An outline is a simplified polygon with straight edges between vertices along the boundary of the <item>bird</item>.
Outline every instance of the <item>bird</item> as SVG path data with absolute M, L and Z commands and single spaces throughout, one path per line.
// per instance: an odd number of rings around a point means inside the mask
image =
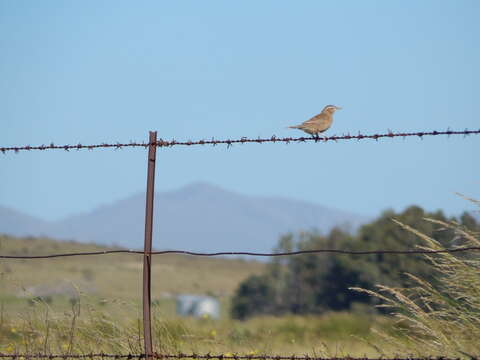
M 289 126 L 289 128 L 295 129 L 299 129 L 309 134 L 313 137 L 318 138 L 320 133 L 322 133 L 329 129 L 333 121 L 333 115 L 336 110 L 342 109 L 341 107 L 333 105 L 328 105 L 323 108 L 321 113 L 316 115 L 308 120 L 299 125 Z

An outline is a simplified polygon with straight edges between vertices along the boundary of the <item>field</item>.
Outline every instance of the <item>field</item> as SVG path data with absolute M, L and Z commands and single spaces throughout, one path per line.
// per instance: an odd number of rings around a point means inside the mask
M 13 260 L 3 261 L 0 268 L 2 273 L 10 280 L 5 283 L 8 292 L 18 292 L 21 286 L 26 288 L 38 285 L 47 286 L 61 282 L 74 283 L 80 290 L 102 298 L 133 300 L 138 300 L 141 295 L 143 256 L 133 254 L 111 254 L 107 255 L 31 260 Z M 175 255 L 155 256 L 152 263 L 152 299 L 166 298 L 181 293 L 190 293 L 209 294 L 223 298 L 231 295 L 240 281 L 253 274 L 261 273 L 265 265 L 257 262 L 238 259 L 204 258 Z M 41 254 L 107 250 L 112 249 L 95 245 L 56 241 L 45 239 L 0 237 L 0 249 L 3 255 L 41 255 Z
M 244 322 L 233 320 L 228 316 L 230 299 L 239 283 L 251 274 L 259 274 L 266 268 L 264 263 L 240 259 L 206 258 L 176 255 L 154 256 L 152 270 L 152 300 L 154 308 L 154 338 L 157 350 L 172 352 L 264 353 L 283 354 L 380 355 L 367 341 L 376 341 L 370 330 L 372 326 L 388 329 L 392 320 L 371 314 L 369 309 L 361 308 L 352 313 L 331 313 L 314 316 L 258 317 Z M 59 352 L 142 352 L 141 323 L 142 256 L 129 254 L 108 255 L 30 260 L 2 260 L 0 264 L 0 299 L 1 307 L 0 330 L 0 352 L 28 351 Z M 106 250 L 110 248 L 93 245 L 34 238 L 14 238 L 3 236 L 0 240 L 0 253 L 11 255 L 37 255 L 41 254 Z M 175 295 L 184 293 L 213 295 L 219 299 L 222 307 L 221 320 L 207 319 L 181 318 L 175 314 Z
M 266 268 L 263 263 L 238 259 L 195 258 L 186 256 L 158 256 L 154 258 L 153 275 L 153 330 L 154 350 L 160 353 L 192 353 L 263 355 L 305 355 L 327 357 L 413 357 L 438 356 L 475 358 L 479 352 L 480 323 L 478 294 L 480 289 L 479 260 L 475 253 L 461 254 L 443 253 L 431 260 L 431 266 L 439 272 L 437 284 L 429 283 L 411 274 L 412 286 L 407 288 L 377 287 L 378 292 L 356 288 L 378 298 L 396 311 L 395 316 L 381 316 L 369 306 L 356 304 L 349 312 L 328 312 L 318 315 L 295 316 L 291 315 L 253 317 L 245 321 L 234 320 L 229 315 L 229 305 L 236 288 L 242 280 L 253 274 L 259 274 Z M 65 354 L 106 353 L 143 353 L 141 298 L 142 256 L 124 254 L 42 260 L 19 260 L 3 259 L 0 263 L 0 353 L 61 353 Z M 39 239 L 19 239 L 2 236 L 0 240 L 0 253 L 15 255 L 108 250 L 98 246 Z M 182 317 L 175 314 L 175 296 L 186 293 L 211 295 L 218 298 L 222 306 L 221 319 Z M 464 245 L 479 248 L 478 233 L 472 232 L 457 223 L 429 220 L 445 228 L 454 229 Z M 399 222 L 405 229 L 414 233 L 422 240 L 425 249 L 433 250 L 442 248 L 439 242 Z

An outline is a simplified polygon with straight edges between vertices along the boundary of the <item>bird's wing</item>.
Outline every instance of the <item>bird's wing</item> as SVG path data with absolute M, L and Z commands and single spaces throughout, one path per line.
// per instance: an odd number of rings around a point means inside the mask
M 302 123 L 303 124 L 307 125 L 312 124 L 317 124 L 323 119 L 317 115 Z

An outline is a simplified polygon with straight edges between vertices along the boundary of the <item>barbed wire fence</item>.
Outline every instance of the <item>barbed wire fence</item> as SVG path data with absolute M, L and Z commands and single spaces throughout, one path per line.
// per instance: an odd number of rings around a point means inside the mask
M 181 353 L 175 354 L 164 354 L 154 353 L 149 356 L 153 359 L 192 359 L 211 360 L 215 359 L 222 360 L 461 360 L 460 358 L 436 357 L 394 357 L 390 358 L 384 357 L 380 358 L 354 357 L 333 357 L 329 358 L 304 355 L 292 355 L 288 356 L 272 355 L 264 355 L 212 354 Z M 78 354 L 39 354 L 35 353 L 13 354 L 4 354 L 0 353 L 0 359 L 24 360 L 31 359 L 61 359 L 65 360 L 70 359 L 101 359 L 119 359 L 117 360 L 125 359 L 129 360 L 134 359 L 147 359 L 146 354 L 116 354 L 100 353 Z M 477 358 L 472 357 L 472 360 L 476 360 Z
M 329 358 L 304 355 L 292 355 L 288 356 L 272 355 L 264 355 L 212 354 L 181 353 L 175 354 L 164 354 L 154 353 L 150 355 L 152 359 L 192 359 L 211 360 L 215 359 L 222 360 L 462 360 L 459 358 L 451 358 L 439 356 L 437 357 L 394 357 L 390 358 L 386 357 L 378 358 L 356 357 L 333 357 Z M 24 360 L 31 359 L 61 359 L 65 360 L 70 359 L 110 359 L 128 359 L 147 359 L 146 354 L 116 354 L 100 353 L 78 354 L 38 354 L 34 353 L 16 354 L 4 354 L 0 353 L 0 359 Z M 478 358 L 472 357 L 472 360 L 476 360 Z
M 476 130 L 466 130 L 456 131 L 448 129 L 443 131 L 399 132 L 395 133 L 389 130 L 387 133 L 365 134 L 359 133 L 355 135 L 346 134 L 326 137 L 277 137 L 274 135 L 269 138 L 250 138 L 244 137 L 237 139 L 224 139 L 218 140 L 213 138 L 209 140 L 202 139 L 194 141 L 190 140 L 184 141 L 157 139 L 153 144 L 157 147 L 191 146 L 206 145 L 210 145 L 214 146 L 221 145 L 226 145 L 230 147 L 236 144 L 260 143 L 284 143 L 321 142 L 335 142 L 349 140 L 362 140 L 371 139 L 375 140 L 400 137 L 402 138 L 413 137 L 422 138 L 432 136 L 445 136 L 460 135 L 467 136 L 480 134 L 480 129 Z M 123 143 L 117 142 L 115 143 L 105 143 L 84 145 L 80 143 L 76 144 L 56 145 L 53 143 L 34 146 L 26 145 L 22 146 L 0 147 L 2 153 L 41 150 L 39 151 L 52 150 L 91 150 L 105 148 L 119 149 L 133 147 L 139 147 L 148 148 L 152 143 L 148 142 L 135 142 Z
M 166 147 L 204 145 L 227 145 L 227 149 L 235 144 L 262 143 L 284 143 L 321 142 L 371 139 L 375 140 L 399 137 L 403 138 L 416 137 L 422 139 L 427 136 L 480 135 L 480 130 L 469 130 L 455 131 L 448 129 L 444 131 L 402 132 L 395 133 L 390 130 L 386 133 L 365 135 L 359 133 L 355 135 L 345 134 L 340 136 L 320 137 L 289 137 L 279 138 L 275 136 L 255 139 L 243 137 L 238 139 L 183 141 L 157 139 L 157 132 L 149 132 L 149 142 L 107 143 L 84 145 L 79 143 L 75 145 L 57 145 L 53 144 L 34 146 L 27 145 L 21 146 L 0 147 L 0 151 L 4 154 L 11 152 L 57 150 L 91 150 L 105 148 L 117 149 L 139 147 L 148 148 L 148 160 L 146 202 L 144 251 L 128 250 L 113 250 L 24 256 L 20 255 L 0 255 L 0 259 L 19 259 L 26 260 L 58 258 L 62 257 L 103 255 L 119 253 L 136 254 L 142 254 L 144 259 L 143 268 L 143 314 L 144 346 L 145 352 L 141 354 L 108 354 L 104 353 L 92 354 L 46 354 L 22 353 L 6 354 L 0 353 L 0 359 L 89 359 L 158 359 L 162 358 L 179 359 L 258 360 L 327 360 L 324 358 L 307 356 L 248 355 L 204 354 L 159 354 L 153 351 L 151 320 L 151 264 L 153 255 L 180 254 L 195 256 L 218 256 L 233 255 L 270 257 L 325 253 L 334 254 L 362 255 L 381 254 L 404 255 L 454 253 L 472 251 L 479 251 L 480 247 L 460 247 L 437 250 L 416 249 L 396 250 L 385 249 L 364 251 L 354 251 L 338 249 L 322 249 L 269 253 L 243 252 L 230 251 L 207 253 L 177 250 L 157 251 L 152 251 L 153 207 L 156 157 L 156 149 Z M 445 357 L 437 357 L 415 358 L 407 357 L 411 360 L 427 359 L 450 360 Z M 329 359 L 356 359 L 350 357 Z M 397 360 L 405 358 L 391 358 Z

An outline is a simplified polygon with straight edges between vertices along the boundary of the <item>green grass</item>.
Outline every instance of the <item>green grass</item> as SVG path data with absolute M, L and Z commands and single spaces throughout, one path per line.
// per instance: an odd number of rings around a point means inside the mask
M 225 318 L 218 320 L 207 318 L 181 318 L 163 314 L 155 310 L 153 317 L 153 331 L 154 347 L 156 351 L 165 353 L 190 352 L 202 353 L 281 354 L 304 354 L 328 356 L 342 356 L 346 355 L 363 356 L 379 356 L 378 352 L 364 341 L 376 342 L 375 335 L 370 332 L 372 326 L 389 328 L 391 320 L 382 317 L 348 313 L 332 313 L 319 316 L 309 316 L 257 317 L 244 322 Z M 122 309 L 127 313 L 131 313 L 130 305 L 117 303 L 115 315 L 94 305 L 89 304 L 87 299 L 81 299 L 80 303 L 74 304 L 69 311 L 59 312 L 55 311 L 40 301 L 18 314 L 4 313 L 0 328 L 0 352 L 9 353 L 21 352 L 30 353 L 82 353 L 95 352 L 118 353 L 143 353 L 142 331 L 139 312 L 136 316 L 121 317 Z M 353 336 L 366 338 L 364 340 Z
M 0 262 L 0 272 L 4 277 L 2 294 L 20 294 L 22 289 L 35 285 L 54 285 L 60 282 L 73 282 L 81 291 L 110 299 L 136 300 L 141 296 L 143 256 L 133 254 L 111 254 L 106 255 L 30 260 L 4 260 Z M 179 255 L 162 255 L 153 257 L 152 266 L 152 298 L 159 299 L 181 293 L 209 294 L 220 297 L 229 297 L 240 282 L 250 275 L 262 273 L 265 266 L 263 263 L 238 259 L 214 258 L 207 258 Z M 0 253 L 7 255 L 37 255 L 53 253 L 97 251 L 110 250 L 110 248 L 89 244 L 83 244 L 72 242 L 60 242 L 48 239 L 32 238 L 15 238 L 0 235 Z
M 397 321 L 396 326 L 396 336 L 377 330 L 380 337 L 395 347 L 399 353 L 413 356 L 480 357 L 480 257 L 477 251 L 468 253 L 444 253 L 427 256 L 437 274 L 437 279 L 435 283 L 426 281 L 412 274 L 408 274 L 414 285 L 408 288 L 394 288 L 378 284 L 378 291 L 372 291 L 364 289 L 355 289 L 378 298 L 381 302 L 381 306 L 392 311 Z M 480 234 L 473 232 L 454 222 L 449 223 L 431 219 L 424 219 L 435 224 L 441 229 L 447 229 L 454 230 L 455 237 L 452 241 L 451 247 L 480 247 Z M 433 238 L 427 236 L 408 226 L 398 222 L 399 226 L 410 232 L 416 234 L 423 243 L 419 248 L 427 250 L 440 250 L 444 248 Z
M 143 351 L 141 320 L 142 255 L 115 254 L 109 255 L 33 260 L 4 260 L 0 262 L 0 352 L 40 352 L 57 353 L 114 352 L 119 353 Z M 152 289 L 155 349 L 161 351 L 244 353 L 258 354 L 263 353 L 287 354 L 296 353 L 338 354 L 340 347 L 345 353 L 361 355 L 377 353 L 353 335 L 369 337 L 369 328 L 374 324 L 385 323 L 385 318 L 345 313 L 316 316 L 258 317 L 245 322 L 231 320 L 228 315 L 231 296 L 241 281 L 253 274 L 261 274 L 265 267 L 264 263 L 236 259 L 191 257 L 190 256 L 154 256 L 152 271 Z M 35 238 L 16 238 L 1 236 L 0 241 L 0 253 L 11 255 L 34 255 L 69 252 L 100 251 L 110 249 L 102 246 Z M 175 295 L 183 293 L 216 295 L 222 306 L 221 320 L 182 318 L 175 316 Z M 63 283 L 69 292 L 35 299 L 32 287 L 40 285 L 54 288 Z M 71 297 L 78 299 L 72 304 Z

